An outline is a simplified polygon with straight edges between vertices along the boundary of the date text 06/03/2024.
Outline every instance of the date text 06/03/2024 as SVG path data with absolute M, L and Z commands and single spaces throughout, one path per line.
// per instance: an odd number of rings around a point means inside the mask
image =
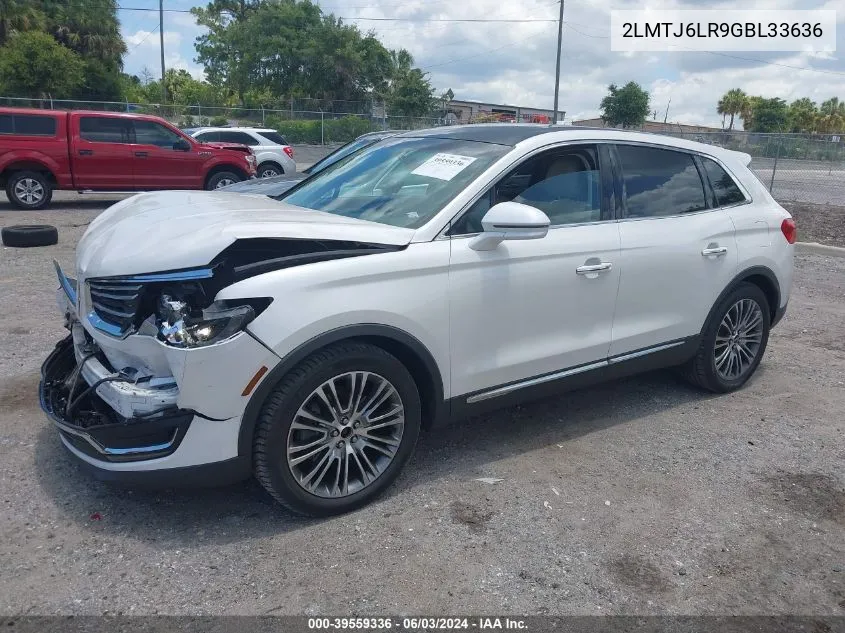
M 309 630 L 385 630 L 412 631 L 423 630 L 427 631 L 436 630 L 515 630 L 528 631 L 528 625 L 524 620 L 510 617 L 406 617 L 402 618 L 380 617 L 371 617 L 367 618 L 355 617 L 347 618 L 318 617 L 308 618 L 307 625 Z

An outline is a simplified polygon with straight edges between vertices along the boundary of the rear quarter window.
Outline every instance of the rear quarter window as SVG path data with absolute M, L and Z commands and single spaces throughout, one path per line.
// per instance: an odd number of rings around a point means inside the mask
M 711 159 L 702 157 L 703 164 L 712 188 L 716 196 L 718 206 L 726 206 L 745 202 L 746 198 L 742 191 L 731 176 L 718 164 Z
M 57 122 L 55 116 L 43 115 L 33 115 L 5 114 L 0 116 L 0 134 L 10 135 L 39 136 L 56 136 Z
M 259 132 L 260 135 L 273 143 L 280 145 L 288 145 L 287 141 L 282 135 L 277 132 Z

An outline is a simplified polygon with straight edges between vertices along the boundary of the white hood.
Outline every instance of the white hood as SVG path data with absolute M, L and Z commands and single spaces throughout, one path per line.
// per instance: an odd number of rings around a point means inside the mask
M 93 221 L 79 243 L 77 250 L 77 274 L 81 277 L 124 275 L 175 270 L 206 265 L 218 254 L 237 239 L 267 237 L 356 241 L 389 245 L 406 245 L 411 241 L 415 230 L 392 226 L 305 209 L 264 197 L 255 197 L 234 193 L 212 192 L 170 191 L 140 194 L 115 204 Z

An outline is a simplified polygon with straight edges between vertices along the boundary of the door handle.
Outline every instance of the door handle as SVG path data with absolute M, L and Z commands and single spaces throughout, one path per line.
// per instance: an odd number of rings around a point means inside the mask
M 93 150 L 87 149 L 80 149 L 78 152 L 79 155 L 84 156 L 90 156 L 94 154 Z
M 137 151 L 133 154 L 137 157 L 141 158 L 145 158 L 148 156 L 148 152 L 144 151 Z
M 701 251 L 702 256 L 707 257 L 713 256 L 718 257 L 724 256 L 728 251 L 727 247 L 710 246 Z
M 587 264 L 580 266 L 576 268 L 576 274 L 581 275 L 587 275 L 591 273 L 596 273 L 611 270 L 613 263 L 605 262 L 595 264 Z

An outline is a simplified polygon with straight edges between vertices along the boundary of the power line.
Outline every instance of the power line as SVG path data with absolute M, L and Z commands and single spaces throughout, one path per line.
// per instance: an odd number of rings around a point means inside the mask
M 136 44 L 128 51 L 131 52 L 138 48 L 142 44 L 153 34 L 159 29 L 159 24 L 156 24 L 154 28 L 150 31 Z
M 521 23 L 544 22 L 556 22 L 558 20 L 537 18 L 421 18 L 410 18 L 368 17 L 337 16 L 338 18 L 351 21 L 356 20 L 386 22 L 390 22 L 451 23 L 467 22 L 470 23 Z M 159 9 L 139 7 L 129 7 L 117 6 L 118 10 L 149 12 L 153 11 L 157 12 Z M 164 12 L 177 13 L 191 13 L 191 10 L 183 9 L 164 9 Z

